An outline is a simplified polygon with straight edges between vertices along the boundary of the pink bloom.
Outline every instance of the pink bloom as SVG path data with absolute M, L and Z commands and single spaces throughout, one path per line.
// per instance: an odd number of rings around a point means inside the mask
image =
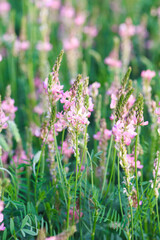
M 14 120 L 15 116 L 15 112 L 16 112 L 18 108 L 14 106 L 14 102 L 15 102 L 13 98 L 12 100 L 9 96 L 6 100 L 2 101 L 2 108 L 6 115 L 12 120 Z
M 148 79 L 149 81 L 156 75 L 155 71 L 147 70 L 146 71 L 142 71 L 141 73 L 141 77 Z
M 3 58 L 1 54 L 0 55 L 0 63 L 3 59 Z
M 126 145 L 130 145 L 131 141 L 131 139 L 132 139 L 138 134 L 135 132 L 135 128 L 132 121 L 131 123 L 130 121 L 130 124 L 126 126 L 124 124 L 121 120 L 118 120 L 116 124 L 113 126 L 112 130 L 114 137 L 115 135 L 115 140 L 116 142 L 120 142 L 123 137 L 123 140 Z
M 85 26 L 84 29 L 84 33 L 90 36 L 91 37 L 96 37 L 98 35 L 98 31 L 96 26 Z
M 114 115 L 112 113 L 110 117 L 109 117 L 112 122 L 114 119 Z
M 47 52 L 51 50 L 52 48 L 52 44 L 48 43 L 50 42 L 45 42 L 39 41 L 36 46 L 36 48 L 38 51 L 42 51 Z
M 130 37 L 134 35 L 135 35 L 136 31 L 136 29 L 134 25 L 132 24 L 132 20 L 129 18 L 127 18 L 125 23 L 121 24 L 119 27 L 119 35 L 122 37 Z
M 21 151 L 17 150 L 16 151 L 14 157 L 13 155 L 13 160 L 16 164 L 19 163 L 17 164 L 26 163 L 28 159 L 26 155 L 24 150 L 19 150 Z
M 5 229 L 4 223 L 3 222 L 0 226 L 0 231 L 4 231 Z M 2 213 L 0 213 L 0 224 L 4 219 L 4 217 Z
M 83 215 L 82 211 L 80 214 L 79 213 L 79 210 L 76 209 L 74 215 L 75 213 L 75 221 L 78 222 L 79 220 L 79 215 L 80 215 L 81 218 Z M 73 209 L 72 207 L 69 211 L 70 219 L 71 221 L 73 218 Z
M 104 63 L 105 61 L 105 64 L 109 65 L 111 67 L 120 68 L 122 64 L 121 61 L 110 57 L 106 57 L 108 58 L 105 58 Z
M 83 25 L 86 19 L 86 15 L 83 13 L 79 13 L 75 18 L 75 24 L 78 25 Z
M 38 115 L 42 115 L 44 111 L 43 112 L 43 108 L 39 105 L 37 105 L 36 107 L 35 105 L 34 112 L 37 113 Z
M 0 16 L 2 16 L 9 12 L 10 8 L 10 4 L 7 2 L 2 0 L 2 2 L 0 2 Z
M 148 123 L 150 122 L 147 121 L 143 122 L 139 125 L 144 126 L 148 125 Z
M 14 44 L 14 49 L 16 53 L 20 53 L 19 52 L 28 50 L 30 46 L 30 42 L 26 40 L 27 41 L 21 41 L 17 39 Z
M 61 9 L 61 13 L 60 13 L 62 18 L 73 18 L 75 13 L 75 12 L 74 8 L 68 5 L 69 6 L 65 5 L 67 6 L 63 6 Z
M 67 141 L 64 141 L 63 144 L 62 151 L 63 155 L 64 155 L 68 158 L 70 158 L 73 153 L 74 153 L 73 148 L 68 145 Z
M 111 97 L 111 101 L 110 108 L 113 109 L 116 107 L 117 99 L 116 95 L 114 94 L 112 94 Z
M 94 82 L 94 83 L 90 85 L 88 89 L 89 89 L 89 93 L 92 98 L 96 98 L 98 94 L 98 89 L 100 88 L 101 84 L 98 82 Z
M 7 122 L 9 119 L 9 117 L 6 117 L 1 107 L 0 108 L 0 131 L 1 133 L 2 129 L 6 129 L 8 126 Z
M 2 212 L 4 208 L 4 202 L 2 201 L 0 201 L 0 212 Z
M 131 154 L 129 155 L 128 153 L 127 156 L 126 155 L 129 165 L 130 163 L 131 167 L 135 168 L 135 157 L 131 155 L 133 154 Z M 143 167 L 143 165 L 141 165 L 140 161 L 137 161 L 137 169 L 142 169 Z
M 63 44 L 63 46 L 66 51 L 72 50 L 78 48 L 80 44 L 78 38 L 74 37 L 70 37 L 72 38 L 64 39 Z

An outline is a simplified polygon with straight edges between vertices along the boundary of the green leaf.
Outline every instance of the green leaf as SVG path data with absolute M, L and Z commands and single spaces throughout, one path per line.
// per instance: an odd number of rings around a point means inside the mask
M 34 175 L 36 175 L 35 168 L 36 164 L 39 162 L 41 154 L 41 151 L 38 151 L 35 155 L 33 161 L 33 169 Z
M 17 143 L 20 142 L 21 138 L 19 132 L 19 131 L 15 122 L 13 121 L 8 121 L 9 128 Z
M 24 232 L 32 236 L 37 236 L 38 235 L 38 231 L 36 232 L 33 231 L 28 229 L 23 229 Z
M 27 214 L 24 219 L 22 221 L 21 229 L 23 229 L 26 224 L 27 223 L 29 218 Z
M 0 135 L 0 145 L 3 149 L 4 151 L 9 152 L 9 147 L 3 135 L 1 133 Z
M 2 240 L 7 240 L 7 229 L 6 227 L 3 233 L 3 237 Z
M 13 218 L 10 218 L 10 231 L 13 236 L 15 230 L 14 227 L 14 223 Z
M 20 230 L 24 238 L 26 235 L 25 233 L 22 229 Z

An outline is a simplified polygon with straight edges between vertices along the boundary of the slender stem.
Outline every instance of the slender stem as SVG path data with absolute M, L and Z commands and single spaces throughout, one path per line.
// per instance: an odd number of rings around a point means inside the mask
M 160 231 L 159 221 L 159 217 L 158 206 L 158 197 L 156 200 L 156 211 L 158 224 L 158 231 Z
M 132 205 L 130 206 L 131 212 L 131 239 L 134 240 L 133 229 L 133 212 Z
M 118 191 L 119 199 L 121 214 L 123 218 L 123 212 L 121 199 L 120 190 L 120 175 L 119 162 L 119 156 L 118 159 Z
M 115 166 L 116 152 L 116 148 L 114 148 L 113 160 L 111 172 L 109 183 L 105 194 L 104 197 L 105 198 L 108 193 L 112 179 Z
M 60 158 L 61 160 L 63 147 L 64 137 L 65 129 L 63 129 L 62 134 L 61 147 L 62 145 L 61 149 Z
M 94 240 L 95 239 L 95 235 L 96 225 L 98 213 L 97 215 L 97 208 L 95 211 L 94 217 L 93 230 L 92 228 L 91 240 Z
M 113 141 L 113 136 L 112 134 L 109 147 L 108 158 L 107 156 L 106 166 L 104 174 L 103 183 L 102 187 L 101 196 L 102 197 L 105 186 L 106 181 L 106 177 L 109 163 L 111 152 L 112 145 Z
M 54 140 L 56 153 L 56 157 L 58 164 L 58 169 L 59 173 L 60 181 L 62 185 L 63 194 L 64 196 L 66 205 L 67 205 L 67 201 L 65 192 L 65 188 L 64 183 L 62 177 L 61 170 L 62 170 L 64 174 L 63 168 L 62 166 L 60 157 L 58 149 L 57 141 L 55 131 L 55 129 L 53 129 L 54 136 Z M 64 175 L 64 179 L 66 184 L 67 184 L 67 181 L 65 173 Z
M 143 235 L 142 222 L 141 216 L 140 214 L 139 199 L 139 194 L 138 181 L 137 166 L 137 151 L 138 139 L 139 135 L 138 134 L 138 125 L 136 131 L 137 133 L 135 143 L 135 168 L 136 180 L 136 184 L 137 196 L 138 208 L 139 216 L 140 226 L 142 237 L 142 239 L 144 239 Z
M 70 203 L 71 202 L 70 195 L 70 186 L 68 186 L 68 198 L 67 211 L 67 230 L 69 227 L 69 217 Z
M 77 158 L 79 158 L 78 149 L 78 133 L 76 133 L 76 171 L 75 169 L 76 173 L 75 184 L 74 199 L 73 215 L 73 226 L 75 222 L 75 216 L 76 204 L 76 200 L 77 186 L 78 175 L 78 171 L 80 171 L 80 169 L 78 167 L 78 163 L 79 159 Z

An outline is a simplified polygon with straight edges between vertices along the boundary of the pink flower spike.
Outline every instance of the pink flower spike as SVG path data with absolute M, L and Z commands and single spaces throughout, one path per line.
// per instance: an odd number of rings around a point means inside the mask
M 155 77 L 156 74 L 155 71 L 147 70 L 146 71 L 142 71 L 141 73 L 141 77 L 145 78 L 149 80 L 150 80 L 154 77 Z

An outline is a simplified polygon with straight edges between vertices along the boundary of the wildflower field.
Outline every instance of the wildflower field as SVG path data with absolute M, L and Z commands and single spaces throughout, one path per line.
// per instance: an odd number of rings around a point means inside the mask
M 160 0 L 0 0 L 0 240 L 126 240 L 160 240 L 160 133 Z

